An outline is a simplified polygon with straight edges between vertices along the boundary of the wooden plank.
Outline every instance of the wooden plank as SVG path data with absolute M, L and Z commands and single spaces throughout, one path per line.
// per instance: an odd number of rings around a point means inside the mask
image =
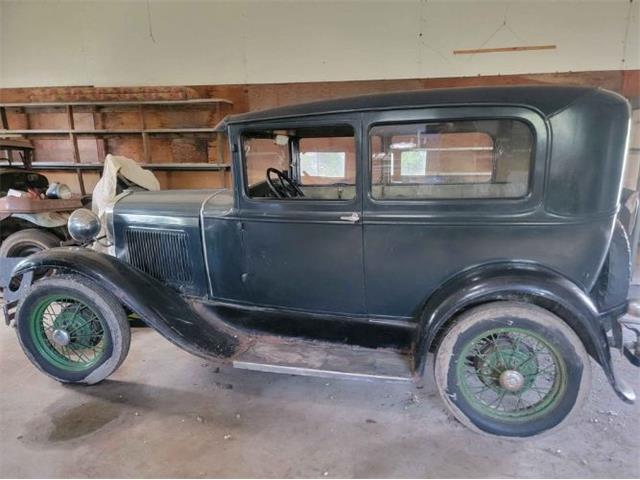
M 221 98 L 242 103 L 243 91 L 243 86 L 230 86 L 223 85 L 214 87 L 208 86 L 181 86 L 107 87 L 80 86 L 64 87 L 0 88 L 0 102 L 64 102 L 101 101 L 107 102 L 112 101 L 135 101 L 140 100 L 169 101 L 206 98 Z
M 143 150 L 143 154 L 144 162 L 148 164 L 152 163 L 151 156 L 151 149 L 149 135 L 148 133 L 143 132 L 142 135 Z
M 33 149 L 34 147 L 32 142 L 26 139 L 17 137 L 11 137 L 7 138 L 0 138 L 0 148 L 10 147 L 24 149 L 22 148 Z
M 67 105 L 66 108 L 67 117 L 69 132 L 69 138 L 72 144 L 73 152 L 74 163 L 79 164 L 80 162 L 80 156 L 78 147 L 77 138 L 73 131 L 75 126 L 74 122 L 73 113 L 73 109 L 71 105 Z M 81 193 L 84 196 L 86 193 L 83 177 L 81 168 L 76 170 Z
M 20 102 L 0 103 L 0 106 L 8 108 L 39 108 L 54 107 L 65 108 L 70 105 L 73 106 L 133 106 L 142 105 L 171 106 L 193 105 L 222 104 L 234 105 L 232 101 L 224 98 L 203 98 L 201 99 L 171 100 L 155 100 L 123 101 L 86 101 L 64 102 L 28 102 L 26 103 Z
M 35 135 L 67 135 L 71 133 L 78 135 L 138 135 L 144 132 L 150 134 L 178 134 L 201 133 L 212 133 L 216 132 L 215 128 L 203 127 L 195 127 L 193 128 L 164 128 L 141 130 L 143 129 L 106 129 L 98 130 L 76 129 L 18 129 L 12 130 L 6 129 L 0 130 L 0 134 Z
M 488 48 L 468 49 L 458 50 L 454 50 L 453 55 L 474 54 L 491 53 L 514 52 L 524 51 L 543 50 L 550 50 L 558 48 L 556 45 L 537 45 L 535 46 L 516 46 L 510 47 Z
M 100 137 L 96 137 L 96 147 L 97 157 L 98 161 L 103 161 L 108 151 L 107 143 L 105 139 Z M 99 129 L 99 130 L 103 129 L 104 125 L 104 121 L 102 112 L 99 107 L 100 106 L 95 106 L 92 115 L 93 124 L 94 130 Z
M 5 135 L 61 135 L 68 135 L 71 131 L 68 129 L 12 129 L 4 129 L 0 130 L 0 134 Z
M 25 118 L 25 125 L 27 129 L 31 129 L 31 120 L 28 112 L 23 108 L 21 111 Z M 34 148 L 31 154 L 31 162 L 37 161 L 37 149 Z
M 623 72 L 623 81 L 621 91 L 622 95 L 630 99 L 634 105 L 634 108 L 640 108 L 640 70 L 629 70 Z
M 143 155 L 144 162 L 148 164 L 151 163 L 151 148 L 150 143 L 149 134 L 146 130 L 146 125 L 145 110 L 143 104 L 139 105 L 140 122 L 142 130 Z
M 3 130 L 4 129 L 9 129 L 9 124 L 7 116 L 5 107 L 0 106 L 0 124 Z
M 140 163 L 139 165 L 143 168 L 151 170 L 182 171 L 219 171 L 230 170 L 230 164 L 210 163 L 157 163 L 153 164 Z M 81 163 L 77 165 L 72 163 L 47 161 L 39 161 L 33 165 L 34 170 L 100 170 L 104 167 L 102 163 Z M 0 160 L 0 167 L 9 166 L 8 162 Z M 13 164 L 16 165 L 22 165 L 20 161 Z
M 8 119 L 6 114 L 6 110 L 4 107 L 0 107 L 0 124 L 3 130 L 4 129 L 8 129 L 9 127 Z M 13 159 L 13 153 L 15 153 L 11 150 L 6 150 L 7 157 L 10 163 Z
M 215 162 L 222 162 L 224 153 L 223 150 L 223 140 L 224 136 L 219 132 L 214 134 L 216 143 L 216 157 Z M 216 106 L 215 124 L 219 123 L 222 119 L 221 107 L 219 103 Z
M 0 212 L 7 213 L 35 213 L 49 211 L 72 211 L 83 206 L 79 198 L 65 199 L 33 199 L 25 197 L 19 197 L 5 196 L 0 199 Z

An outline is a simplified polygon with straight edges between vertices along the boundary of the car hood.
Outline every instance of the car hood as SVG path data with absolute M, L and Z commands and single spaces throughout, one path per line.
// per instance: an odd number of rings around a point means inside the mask
M 203 204 L 209 200 L 218 197 L 223 197 L 227 199 L 231 197 L 228 189 L 220 189 L 210 190 L 173 190 L 157 191 L 153 192 L 149 191 L 135 192 L 125 196 L 117 203 L 113 213 L 118 214 L 143 215 L 161 215 L 171 217 L 199 217 Z

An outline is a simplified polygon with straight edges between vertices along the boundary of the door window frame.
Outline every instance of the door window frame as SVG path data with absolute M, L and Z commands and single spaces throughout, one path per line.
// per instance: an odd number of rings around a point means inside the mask
M 471 214 L 478 215 L 518 213 L 535 210 L 542 203 L 544 183 L 548 153 L 548 126 L 540 114 L 530 108 L 509 106 L 460 106 L 456 107 L 441 107 L 377 111 L 367 113 L 363 121 L 363 160 L 364 183 L 363 210 L 371 212 L 413 212 L 431 217 L 448 216 L 455 214 Z M 525 195 L 517 198 L 482 197 L 468 198 L 378 199 L 373 196 L 372 148 L 370 138 L 370 132 L 373 127 L 385 125 L 398 125 L 414 123 L 433 123 L 450 121 L 499 120 L 520 120 L 530 128 L 533 142 L 528 182 L 528 190 Z
M 232 126 L 230 134 L 233 142 L 234 182 L 236 200 L 239 209 L 246 211 L 280 212 L 285 211 L 361 211 L 362 197 L 363 166 L 362 161 L 362 113 L 350 113 L 348 114 L 333 114 L 299 117 L 255 122 Z M 280 130 L 310 127 L 329 127 L 338 125 L 348 126 L 353 129 L 355 153 L 355 164 L 356 170 L 355 185 L 355 196 L 350 199 L 307 199 L 303 197 L 294 200 L 273 198 L 269 197 L 257 198 L 250 197 L 248 193 L 248 181 L 242 135 L 258 130 Z

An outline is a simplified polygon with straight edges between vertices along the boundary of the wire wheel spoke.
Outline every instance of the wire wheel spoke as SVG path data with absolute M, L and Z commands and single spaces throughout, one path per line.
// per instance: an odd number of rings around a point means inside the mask
M 564 380 L 562 362 L 552 344 L 536 333 L 516 327 L 505 327 L 490 330 L 478 336 L 466 344 L 461 354 L 464 361 L 457 364 L 457 376 L 464 398 L 475 408 L 492 417 L 516 419 L 524 419 L 540 414 L 555 403 Z
M 31 318 L 31 330 L 36 348 L 47 360 L 61 368 L 69 370 L 80 370 L 88 368 L 94 365 L 104 356 L 108 339 L 105 334 L 105 328 L 102 320 L 91 307 L 77 299 L 61 296 L 52 295 L 44 300 L 35 310 Z

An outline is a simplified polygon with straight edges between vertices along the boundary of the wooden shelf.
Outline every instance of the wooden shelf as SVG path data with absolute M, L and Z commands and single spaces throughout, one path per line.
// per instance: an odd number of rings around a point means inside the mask
M 173 100 L 158 100 L 136 101 L 86 101 L 64 102 L 38 102 L 16 103 L 0 103 L 0 107 L 9 108 L 65 108 L 68 106 L 76 107 L 81 106 L 103 106 L 107 107 L 114 106 L 137 106 L 142 105 L 165 106 L 169 107 L 174 106 L 202 105 L 213 104 L 222 104 L 233 105 L 232 101 L 222 98 L 212 98 L 208 99 L 195 99 Z
M 200 163 L 158 163 L 154 164 L 138 164 L 143 168 L 150 170 L 171 171 L 221 171 L 228 170 L 232 167 L 228 164 Z M 32 169 L 43 170 L 84 170 L 91 171 L 102 170 L 104 165 L 99 163 L 82 163 L 78 164 L 67 162 L 55 162 L 39 161 L 32 164 Z M 0 167 L 23 167 L 23 164 L 14 161 L 10 166 L 8 161 L 0 161 Z
M 78 142 L 79 137 L 96 138 L 97 159 L 102 159 L 107 153 L 107 137 L 136 136 L 142 140 L 142 150 L 141 167 L 152 170 L 195 171 L 205 171 L 228 170 L 230 166 L 222 163 L 154 163 L 151 154 L 152 138 L 158 136 L 191 136 L 195 138 L 209 137 L 209 144 L 216 149 L 216 161 L 222 159 L 224 147 L 214 126 L 205 127 L 149 128 L 146 116 L 157 109 L 199 107 L 213 108 L 216 123 L 222 120 L 223 115 L 221 107 L 234 105 L 231 101 L 221 98 L 203 99 L 127 101 L 93 101 L 14 103 L 0 103 L 0 136 L 53 137 L 72 142 L 73 162 L 47 162 L 39 159 L 41 152 L 36 151 L 36 160 L 33 164 L 33 169 L 66 170 L 73 170 L 77 172 L 81 193 L 86 194 L 82 172 L 88 170 L 102 170 L 102 163 L 82 163 Z M 65 109 L 68 129 L 33 129 L 27 128 L 11 129 L 8 122 L 7 110 L 16 110 L 26 116 L 26 126 L 29 127 L 29 115 L 38 113 L 38 109 L 45 111 L 49 109 Z M 134 107 L 139 116 L 138 128 L 104 129 L 102 115 L 116 114 L 123 107 Z M 92 116 L 94 129 L 75 128 L 74 112 Z
M 76 129 L 72 130 L 66 129 L 30 129 L 14 130 L 0 129 L 0 136 L 23 135 L 67 135 L 71 134 L 82 135 L 110 136 L 123 135 L 138 135 L 143 133 L 154 134 L 176 134 L 209 133 L 215 133 L 216 129 L 212 127 L 195 128 L 172 128 L 150 129 L 118 129 L 108 130 L 104 129 L 98 130 L 86 130 Z

